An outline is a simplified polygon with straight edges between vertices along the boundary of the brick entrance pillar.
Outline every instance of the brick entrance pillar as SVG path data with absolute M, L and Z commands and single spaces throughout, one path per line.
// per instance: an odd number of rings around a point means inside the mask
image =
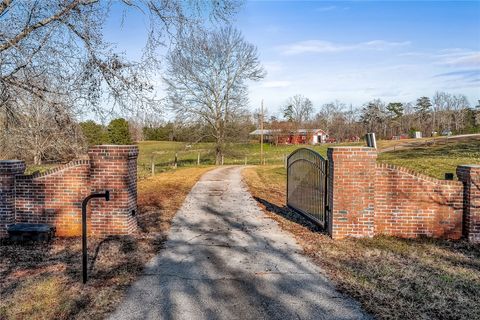
M 457 175 L 460 181 L 462 181 L 464 185 L 463 217 L 463 235 L 471 242 L 480 243 L 480 165 L 463 165 L 458 167 L 457 168 Z
M 7 236 L 6 226 L 15 222 L 15 176 L 22 174 L 25 170 L 25 163 L 20 160 L 4 160 L 0 162 L 0 238 Z
M 328 148 L 329 174 L 329 180 L 328 195 L 330 211 L 328 217 L 328 230 L 333 239 L 339 239 L 347 237 L 370 237 L 374 235 L 374 215 L 376 160 L 377 154 L 374 148 L 360 147 L 336 147 L 332 148 Z
M 99 235 L 130 234 L 134 232 L 137 228 L 136 214 L 137 208 L 137 169 L 136 162 L 138 154 L 138 147 L 129 145 L 125 146 L 111 145 L 101 145 L 90 148 L 88 152 L 90 160 L 90 170 L 91 192 L 102 192 L 105 190 L 110 190 L 110 201 L 108 202 L 102 199 L 92 199 L 91 203 L 90 226 L 91 234 Z

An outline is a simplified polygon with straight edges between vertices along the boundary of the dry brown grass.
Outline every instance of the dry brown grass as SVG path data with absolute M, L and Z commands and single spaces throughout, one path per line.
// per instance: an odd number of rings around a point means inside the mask
M 173 217 L 191 188 L 208 167 L 183 169 L 160 174 L 139 182 L 139 209 L 138 218 L 141 231 L 134 236 L 122 237 L 109 237 L 105 239 L 93 238 L 89 239 L 89 259 L 90 265 L 89 280 L 86 286 L 81 284 L 81 238 L 60 238 L 45 244 L 16 245 L 4 241 L 0 243 L 0 319 L 103 319 L 121 300 L 125 291 L 143 269 L 145 263 L 157 253 L 165 239 Z
M 450 241 L 427 239 L 408 240 L 389 237 L 376 237 L 372 239 L 350 239 L 339 241 L 334 241 L 300 216 L 285 208 L 285 177 L 284 168 L 277 166 L 251 167 L 244 171 L 244 178 L 252 193 L 268 216 L 278 222 L 282 228 L 292 233 L 304 249 L 304 252 L 323 268 L 340 290 L 359 300 L 366 310 L 381 319 L 480 319 L 480 246 L 475 246 L 463 241 Z

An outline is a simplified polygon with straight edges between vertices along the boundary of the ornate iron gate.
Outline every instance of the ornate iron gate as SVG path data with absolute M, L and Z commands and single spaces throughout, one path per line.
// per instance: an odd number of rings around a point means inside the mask
M 327 176 L 328 169 L 327 160 L 323 158 L 319 153 L 307 148 L 301 148 L 296 150 L 287 157 L 287 206 L 302 214 L 325 228 L 326 214 L 328 207 L 327 198 L 328 174 Z

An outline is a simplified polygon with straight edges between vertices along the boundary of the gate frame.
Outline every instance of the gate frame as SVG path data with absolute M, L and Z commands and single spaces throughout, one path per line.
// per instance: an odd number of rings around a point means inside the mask
M 286 206 L 293 211 L 298 213 L 304 217 L 308 220 L 321 227 L 322 229 L 327 230 L 328 226 L 328 218 L 330 211 L 328 198 L 329 192 L 329 161 L 316 151 L 310 148 L 303 147 L 295 150 L 286 158 L 286 173 L 287 177 L 286 194 Z M 323 196 L 324 206 L 323 218 L 323 222 L 316 218 L 310 214 L 302 210 L 289 205 L 288 201 L 289 193 L 289 164 L 290 157 L 298 152 L 306 150 L 321 158 L 325 165 L 324 180 L 325 188 Z

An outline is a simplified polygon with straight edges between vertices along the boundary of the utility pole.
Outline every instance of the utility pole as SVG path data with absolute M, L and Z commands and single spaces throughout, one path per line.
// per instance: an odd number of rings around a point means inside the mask
M 261 130 L 260 139 L 260 163 L 262 166 L 263 162 L 263 156 L 264 158 L 263 151 L 263 139 L 264 121 L 264 113 L 263 104 L 263 100 L 262 98 L 261 104 L 260 123 L 260 132 Z

